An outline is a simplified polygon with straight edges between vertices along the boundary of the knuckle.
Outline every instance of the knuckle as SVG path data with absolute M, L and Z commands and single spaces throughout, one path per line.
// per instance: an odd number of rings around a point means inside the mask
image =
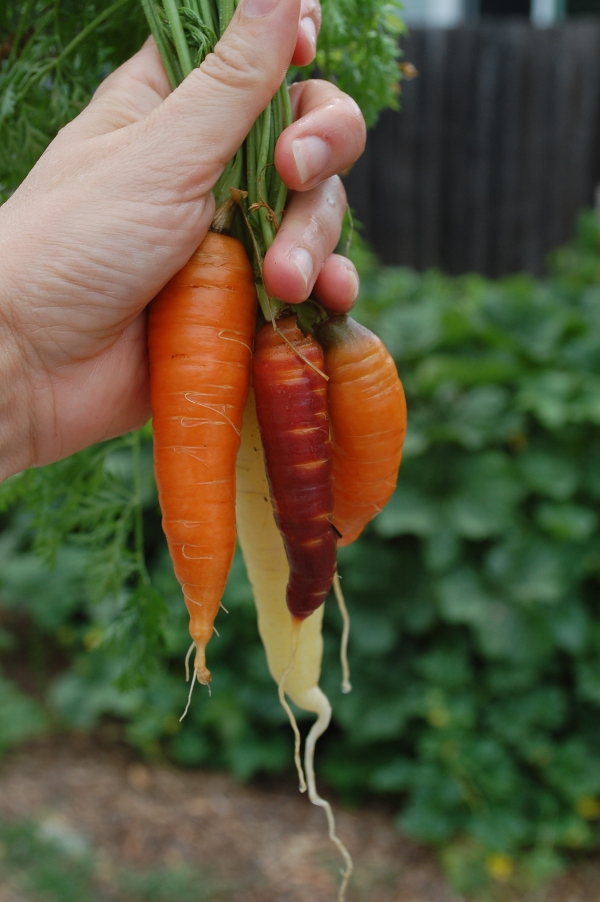
M 200 77 L 206 78 L 220 86 L 237 89 L 252 88 L 256 83 L 260 73 L 250 46 L 242 40 L 221 41 L 212 53 L 207 56 L 199 69 L 195 70 Z
M 321 185 L 317 194 L 307 230 L 307 236 L 311 242 L 319 251 L 321 257 L 325 258 L 335 246 L 339 238 L 343 216 L 346 206 L 346 193 L 340 178 L 336 176 L 332 176 Z
M 353 152 L 359 148 L 363 149 L 366 142 L 366 127 L 363 115 L 357 103 L 349 95 L 341 94 L 330 99 L 327 104 L 328 117 L 335 117 L 341 124 L 341 131 L 346 142 L 349 137 L 348 147 Z
M 339 176 L 335 175 L 329 181 L 333 199 L 337 210 L 341 210 L 343 214 L 347 205 L 347 195 L 344 184 Z

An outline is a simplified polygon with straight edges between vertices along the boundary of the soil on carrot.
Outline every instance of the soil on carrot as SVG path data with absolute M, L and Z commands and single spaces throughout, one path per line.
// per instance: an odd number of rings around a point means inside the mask
M 97 737 L 59 737 L 27 743 L 0 761 L 0 902 L 46 899 L 114 900 L 122 902 L 179 898 L 182 894 L 206 902 L 335 902 L 340 861 L 326 838 L 323 813 L 281 782 L 242 786 L 227 775 L 144 764 L 122 745 L 99 742 Z M 432 853 L 398 834 L 387 812 L 337 808 L 338 832 L 354 856 L 356 869 L 347 902 L 460 902 L 442 878 Z M 539 895 L 519 898 L 540 902 L 590 902 L 600 899 L 600 859 L 588 861 Z M 36 842 L 57 850 L 43 875 L 35 877 L 44 862 Z M 28 864 L 24 857 L 28 847 L 33 860 Z M 60 873 L 66 886 L 60 895 Z M 52 893 L 43 894 L 49 880 Z

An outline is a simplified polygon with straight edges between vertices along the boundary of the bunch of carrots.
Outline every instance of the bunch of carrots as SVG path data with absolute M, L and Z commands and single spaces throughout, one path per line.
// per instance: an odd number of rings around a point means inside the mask
M 156 478 L 168 545 L 189 613 L 195 681 L 210 684 L 206 656 L 238 536 L 256 602 L 259 627 L 271 671 L 296 735 L 295 758 L 301 786 L 327 814 L 330 835 L 345 859 L 340 899 L 352 869 L 350 856 L 336 835 L 330 805 L 316 793 L 313 759 L 316 740 L 330 722 L 331 706 L 319 687 L 322 650 L 321 627 L 324 601 L 333 586 L 343 608 L 336 568 L 336 548 L 353 542 L 394 491 L 406 425 L 405 399 L 395 365 L 379 338 L 347 316 L 329 316 L 315 303 L 299 325 L 297 311 L 267 296 L 261 278 L 261 261 L 274 236 L 285 201 L 285 188 L 271 163 L 277 134 L 290 122 L 289 97 L 284 83 L 215 188 L 219 206 L 210 232 L 185 266 L 151 303 L 148 331 Z M 211 48 L 228 21 L 221 1 L 216 12 L 206 0 L 198 4 L 193 33 L 203 46 L 190 49 L 173 3 L 142 0 L 172 83 L 176 84 Z M 305 743 L 304 768 L 300 759 L 300 735 L 286 698 L 318 716 Z M 241 209 L 246 242 L 229 235 L 235 210 Z

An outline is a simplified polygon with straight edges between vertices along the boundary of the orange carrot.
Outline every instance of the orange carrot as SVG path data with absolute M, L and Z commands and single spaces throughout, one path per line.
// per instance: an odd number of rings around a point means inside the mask
M 406 428 L 406 406 L 403 389 L 393 359 L 379 338 L 351 318 L 344 315 L 331 317 L 317 328 L 317 337 L 325 352 L 325 364 L 329 380 L 327 385 L 329 413 L 332 435 L 333 524 L 342 535 L 337 544 L 342 547 L 354 541 L 368 523 L 385 505 L 395 488 Z
M 243 411 L 249 386 L 251 354 L 256 312 L 256 296 L 252 268 L 242 244 L 236 239 L 210 231 L 185 267 L 173 277 L 151 304 L 148 327 L 151 396 L 153 412 L 155 469 L 165 535 L 190 616 L 190 632 L 196 647 L 195 670 L 198 681 L 208 685 L 211 676 L 205 661 L 205 648 L 211 636 L 235 548 L 235 463 L 240 440 Z

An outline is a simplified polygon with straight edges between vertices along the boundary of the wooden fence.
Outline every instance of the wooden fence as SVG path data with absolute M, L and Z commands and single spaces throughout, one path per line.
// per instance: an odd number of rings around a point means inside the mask
M 572 21 L 555 28 L 540 30 L 518 21 L 484 23 L 449 30 L 417 29 L 403 42 L 404 60 L 414 62 L 420 77 L 403 84 L 401 112 L 385 112 L 369 137 L 367 149 L 346 180 L 350 202 L 372 245 L 385 263 L 407 265 L 420 269 L 436 266 L 450 273 L 477 271 L 493 277 L 522 270 L 542 274 L 547 253 L 572 235 L 575 218 L 581 209 L 593 204 L 600 173 L 600 23 L 597 19 Z

